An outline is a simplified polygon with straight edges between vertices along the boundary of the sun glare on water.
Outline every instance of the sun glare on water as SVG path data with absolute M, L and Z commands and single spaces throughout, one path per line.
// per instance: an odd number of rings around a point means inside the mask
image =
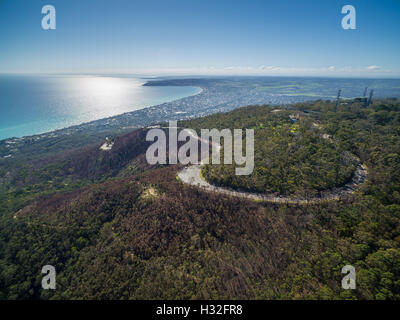
M 80 90 L 81 104 L 80 102 L 81 109 L 76 111 L 81 112 L 82 118 L 100 118 L 125 112 L 130 110 L 130 106 L 135 105 L 140 99 L 143 91 L 142 86 L 143 82 L 137 79 L 126 78 L 100 77 L 90 76 L 92 77 L 83 77 L 74 83 L 75 89 Z
M 142 83 L 138 81 L 134 81 L 131 79 L 118 78 L 106 77 L 87 77 L 80 80 L 79 84 L 84 91 L 89 95 L 107 97 L 120 97 L 132 92 L 132 90 L 138 89 Z

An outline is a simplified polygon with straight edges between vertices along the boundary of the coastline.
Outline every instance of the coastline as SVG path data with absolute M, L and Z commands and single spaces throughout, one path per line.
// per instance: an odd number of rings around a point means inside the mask
M 203 87 L 196 85 L 198 86 L 185 86 L 188 87 L 192 87 L 200 90 L 199 92 L 176 99 L 168 100 L 160 104 L 152 104 L 139 109 L 134 110 L 114 115 L 109 117 L 105 117 L 90 121 L 84 122 L 77 124 L 56 129 L 33 134 L 26 135 L 20 136 L 14 136 L 2 139 L 0 139 L 0 143 L 7 143 L 7 141 L 22 141 L 26 139 L 31 140 L 38 140 L 44 137 L 55 137 L 59 135 L 67 134 L 71 134 L 71 131 L 82 130 L 86 127 L 94 126 L 98 123 L 108 122 L 123 116 L 147 109 L 156 108 L 165 104 L 176 102 L 183 99 L 188 98 L 199 95 L 203 93 L 204 89 Z M 139 86 L 159 86 L 151 83 L 154 82 L 159 81 L 159 79 L 153 79 L 151 80 L 146 80 Z M 179 86 L 184 88 L 184 85 Z M 145 79 L 139 78 L 137 78 L 143 80 Z M 24 126 L 22 125 L 16 125 L 19 126 Z

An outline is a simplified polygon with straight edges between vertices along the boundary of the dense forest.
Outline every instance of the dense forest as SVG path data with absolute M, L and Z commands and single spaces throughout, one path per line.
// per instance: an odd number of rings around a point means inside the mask
M 362 99 L 343 101 L 335 112 L 335 102 L 323 101 L 295 104 L 281 111 L 269 106 L 252 106 L 179 123 L 180 127 L 196 128 L 255 128 L 255 171 L 250 177 L 237 177 L 232 174 L 233 166 L 211 165 L 203 168 L 203 176 L 211 182 L 234 188 L 266 193 L 289 194 L 304 196 L 346 183 L 354 173 L 355 159 L 368 167 L 368 178 L 358 191 L 339 201 L 327 201 L 311 204 L 278 204 L 243 199 L 206 191 L 182 183 L 176 176 L 182 165 L 149 166 L 144 157 L 148 144 L 145 140 L 146 128 L 115 137 L 112 151 L 101 151 L 98 143 L 80 146 L 75 149 L 54 151 L 50 146 L 37 157 L 31 156 L 26 160 L 0 159 L 0 299 L 309 299 L 400 299 L 400 101 L 395 99 L 377 100 L 367 107 Z M 41 268 L 49 264 L 55 266 L 57 273 L 57 290 L 43 290 Z M 346 265 L 354 265 L 357 277 L 355 290 L 343 290 L 341 268 Z

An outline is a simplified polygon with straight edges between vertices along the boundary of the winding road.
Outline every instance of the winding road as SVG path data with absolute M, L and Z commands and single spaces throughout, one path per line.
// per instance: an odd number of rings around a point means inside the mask
M 359 163 L 356 168 L 350 182 L 340 187 L 329 189 L 321 192 L 316 196 L 308 198 L 301 198 L 289 196 L 277 196 L 273 194 L 263 194 L 240 191 L 234 191 L 230 189 L 213 185 L 204 180 L 201 176 L 201 164 L 190 165 L 178 172 L 177 176 L 182 182 L 189 185 L 196 186 L 206 191 L 215 192 L 226 195 L 249 199 L 276 203 L 303 204 L 310 204 L 325 201 L 339 200 L 357 191 L 361 185 L 366 180 L 367 174 L 367 169 L 365 165 Z M 200 141 L 204 141 L 200 137 L 191 135 Z M 327 135 L 324 139 L 331 139 Z
M 279 196 L 246 192 L 235 191 L 225 188 L 212 185 L 206 181 L 201 176 L 201 165 L 193 165 L 186 167 L 178 173 L 178 177 L 182 182 L 190 185 L 199 187 L 207 191 L 215 192 L 227 195 L 244 198 L 261 201 L 280 203 L 309 204 L 323 201 L 338 200 L 352 193 L 354 193 L 365 180 L 367 175 L 367 170 L 365 166 L 360 163 L 356 168 L 352 180 L 348 183 L 341 187 L 331 189 L 321 192 L 319 196 L 307 199 L 303 198 L 298 198 L 287 196 Z

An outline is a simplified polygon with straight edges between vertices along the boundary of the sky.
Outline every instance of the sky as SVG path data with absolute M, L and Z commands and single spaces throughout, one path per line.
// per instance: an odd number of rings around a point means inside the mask
M 141 0 L 0 0 L 0 73 L 64 73 L 174 75 L 182 74 L 199 75 L 281 75 L 304 76 L 395 77 L 400 77 L 400 0 L 337 0 L 244 0 Z M 353 5 L 356 10 L 356 30 L 343 30 L 341 23 L 344 16 L 341 12 L 343 5 Z M 53 5 L 56 10 L 56 30 L 42 30 L 43 5 Z

